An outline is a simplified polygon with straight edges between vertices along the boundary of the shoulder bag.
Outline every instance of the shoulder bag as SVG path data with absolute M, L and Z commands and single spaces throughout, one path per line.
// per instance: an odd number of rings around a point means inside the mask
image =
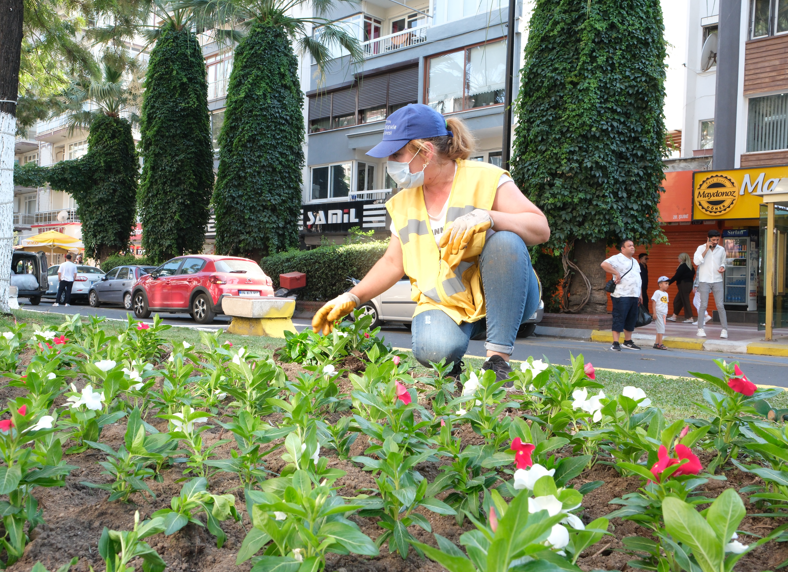
M 604 290 L 609 293 L 614 293 L 616 288 L 616 283 L 614 279 L 610 279 L 605 285 Z M 632 260 L 631 266 L 629 270 L 622 275 L 621 277 L 622 281 L 624 277 L 631 271 L 634 266 L 634 260 Z

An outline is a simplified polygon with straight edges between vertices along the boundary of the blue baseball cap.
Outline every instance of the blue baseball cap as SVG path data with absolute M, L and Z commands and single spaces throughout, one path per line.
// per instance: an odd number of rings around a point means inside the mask
M 421 104 L 409 104 L 393 113 L 387 118 L 382 141 L 370 150 L 367 155 L 378 158 L 385 158 L 398 151 L 412 140 L 442 136 L 452 136 L 452 131 L 448 131 L 446 121 L 442 115 L 431 107 Z

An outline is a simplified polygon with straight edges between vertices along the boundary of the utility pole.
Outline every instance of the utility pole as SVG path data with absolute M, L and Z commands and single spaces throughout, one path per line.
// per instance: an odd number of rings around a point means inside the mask
M 508 171 L 509 167 L 511 142 L 512 122 L 513 80 L 514 56 L 516 5 L 518 0 L 509 0 L 508 26 L 506 47 L 507 51 L 506 59 L 505 80 L 505 93 L 503 127 L 502 152 L 502 168 Z

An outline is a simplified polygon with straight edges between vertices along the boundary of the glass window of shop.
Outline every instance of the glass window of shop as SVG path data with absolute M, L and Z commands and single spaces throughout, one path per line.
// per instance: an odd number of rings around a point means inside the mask
M 765 97 L 753 98 L 749 99 L 747 134 L 747 152 L 756 152 L 788 149 L 788 94 L 780 94 Z

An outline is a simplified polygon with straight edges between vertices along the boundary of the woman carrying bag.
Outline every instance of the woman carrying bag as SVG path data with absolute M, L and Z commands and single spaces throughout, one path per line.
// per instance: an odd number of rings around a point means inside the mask
M 691 259 L 687 253 L 681 253 L 678 258 L 680 263 L 673 277 L 669 279 L 669 284 L 676 282 L 678 287 L 678 294 L 674 299 L 673 315 L 668 318 L 668 321 L 676 322 L 683 307 L 685 318 L 684 323 L 693 323 L 692 305 L 690 299 L 692 291 L 696 272 Z

